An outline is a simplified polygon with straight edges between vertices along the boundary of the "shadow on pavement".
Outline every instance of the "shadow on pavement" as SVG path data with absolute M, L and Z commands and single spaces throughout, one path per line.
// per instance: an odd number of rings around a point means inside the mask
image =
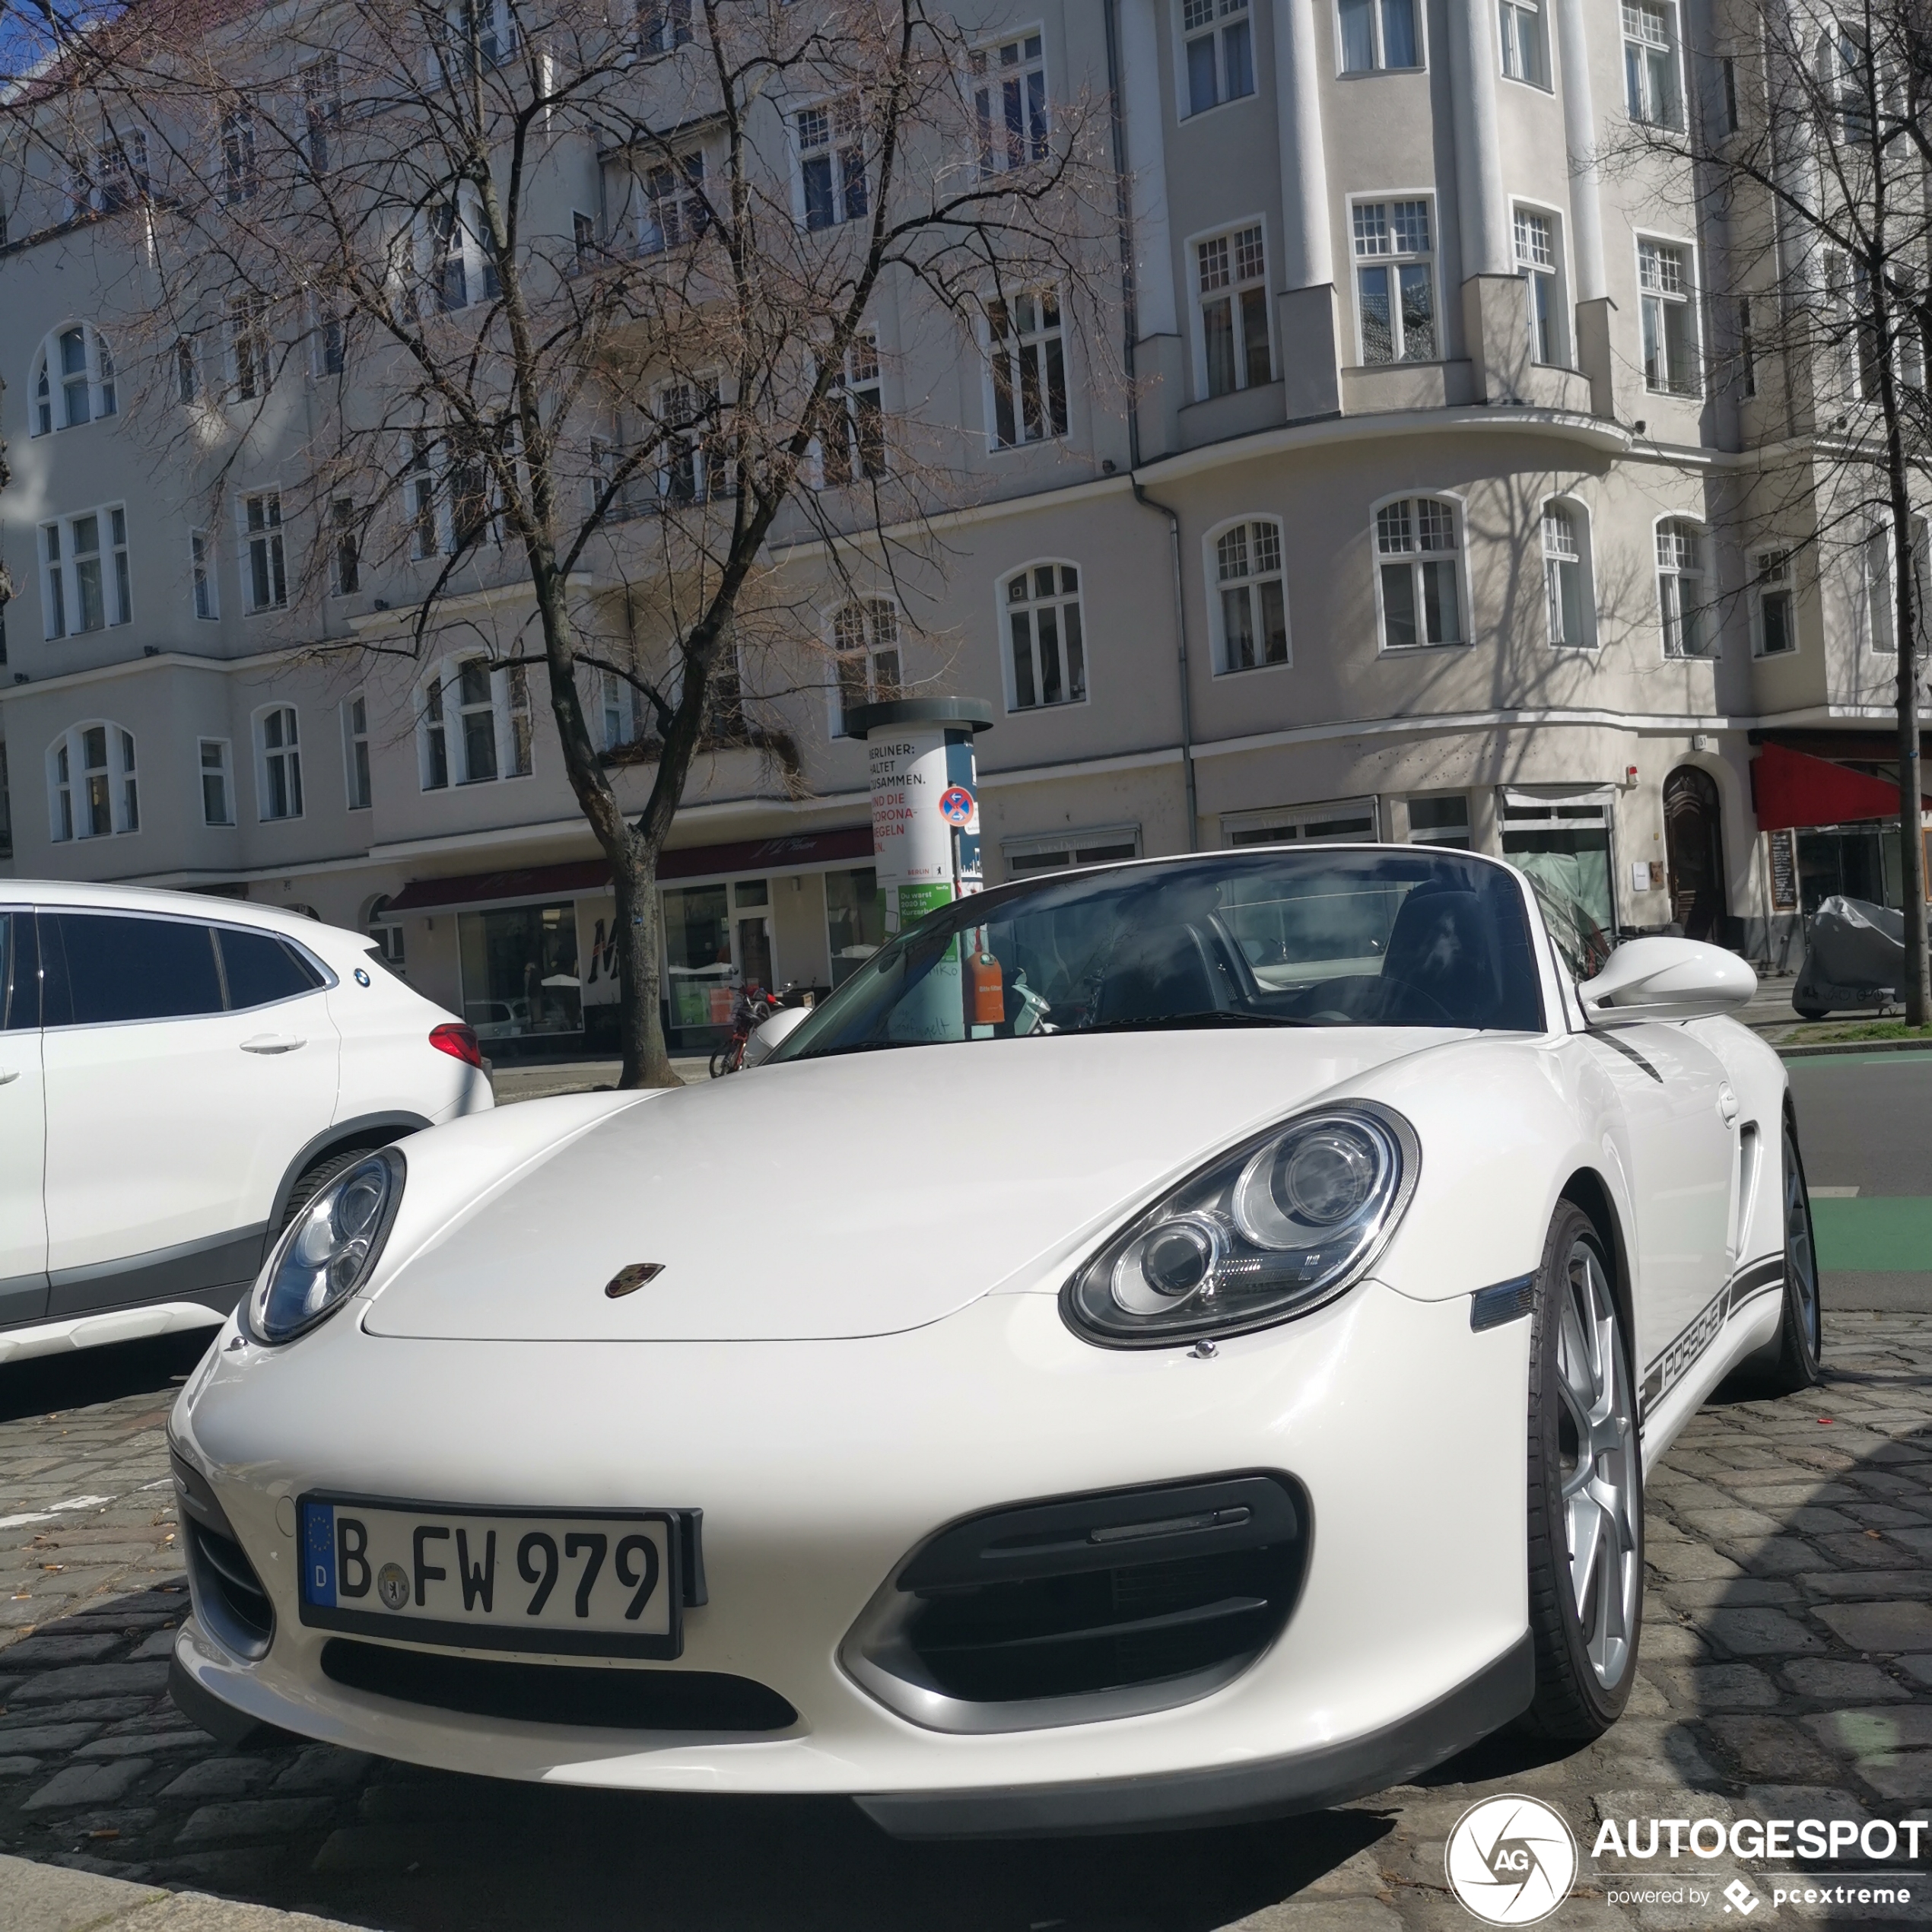
M 216 1331 L 212 1327 L 176 1335 L 66 1352 L 0 1366 L 0 1422 L 117 1400 L 129 1396 L 164 1390 L 182 1383 L 204 1354 Z

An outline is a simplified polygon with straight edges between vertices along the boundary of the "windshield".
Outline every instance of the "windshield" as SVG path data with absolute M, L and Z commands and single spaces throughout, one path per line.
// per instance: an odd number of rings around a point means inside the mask
M 1528 922 L 1518 882 L 1506 869 L 1442 850 L 1330 847 L 1294 851 L 1232 852 L 1020 882 L 945 906 L 886 945 L 780 1045 L 774 1061 L 902 1046 L 1029 1036 L 1228 1025 L 1390 1026 L 1540 1031 L 1543 1023 Z

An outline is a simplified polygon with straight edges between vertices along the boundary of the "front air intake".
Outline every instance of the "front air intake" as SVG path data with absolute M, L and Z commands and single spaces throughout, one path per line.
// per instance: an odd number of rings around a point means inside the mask
M 1206 1694 L 1244 1670 L 1281 1632 L 1300 1587 L 1308 1541 L 1306 1504 L 1296 1487 L 1278 1476 L 1245 1475 L 1079 1497 L 993 1511 L 954 1524 L 921 1547 L 874 1600 L 840 1650 L 844 1667 L 874 1695 L 912 1720 L 947 1731 L 993 1731 L 1085 1721 L 1171 1707 Z
M 196 1619 L 216 1640 L 236 1654 L 253 1660 L 267 1654 L 275 1628 L 273 1609 L 267 1594 L 207 1480 L 177 1453 L 171 1451 L 170 1460 L 180 1508 L 183 1548 Z

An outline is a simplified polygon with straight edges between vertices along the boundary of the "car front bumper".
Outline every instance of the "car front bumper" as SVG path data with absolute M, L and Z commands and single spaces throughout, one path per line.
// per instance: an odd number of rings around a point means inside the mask
M 252 1662 L 222 1644 L 201 1615 L 183 1627 L 175 1654 L 186 1701 L 209 1696 L 245 1719 L 402 1760 L 513 1778 L 640 1789 L 853 1795 L 886 1829 L 910 1835 L 1095 1830 L 1307 1810 L 1403 1780 L 1517 1714 L 1529 1702 L 1524 1505 L 1527 1321 L 1474 1333 L 1466 1298 L 1422 1304 L 1371 1282 L 1305 1320 L 1221 1345 L 1217 1352 L 1101 1351 L 1071 1335 L 1050 1295 L 993 1295 L 925 1329 L 856 1341 L 589 1346 L 405 1342 L 366 1336 L 353 1308 L 285 1351 L 218 1347 L 178 1404 L 173 1431 L 181 1454 L 208 1479 L 275 1608 L 274 1641 Z M 841 1645 L 885 1581 L 942 1525 L 1004 1505 L 1245 1470 L 1282 1473 L 1307 1500 L 1310 1540 L 1298 1598 L 1281 1634 L 1234 1680 L 1171 1708 L 968 1735 L 914 1723 L 868 1692 L 839 1661 Z M 755 1736 L 620 1731 L 469 1715 L 352 1690 L 323 1671 L 324 1632 L 300 1622 L 292 1499 L 313 1489 L 526 1507 L 702 1508 L 708 1601 L 685 1612 L 683 1656 L 665 1668 L 729 1673 L 771 1688 L 799 1714 L 789 1730 Z

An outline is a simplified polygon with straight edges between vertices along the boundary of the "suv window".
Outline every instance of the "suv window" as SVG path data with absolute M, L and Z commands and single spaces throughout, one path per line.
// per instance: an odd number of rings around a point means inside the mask
M 40 911 L 37 920 L 43 955 L 44 1022 L 49 1026 L 166 1018 L 220 1012 L 224 1007 L 212 930 L 199 923 L 115 914 Z
M 0 1031 L 37 1028 L 40 1024 L 37 957 L 32 917 L 24 912 L 0 912 Z
M 246 1009 L 300 995 L 323 984 L 321 976 L 295 950 L 272 933 L 216 928 L 230 1010 Z

